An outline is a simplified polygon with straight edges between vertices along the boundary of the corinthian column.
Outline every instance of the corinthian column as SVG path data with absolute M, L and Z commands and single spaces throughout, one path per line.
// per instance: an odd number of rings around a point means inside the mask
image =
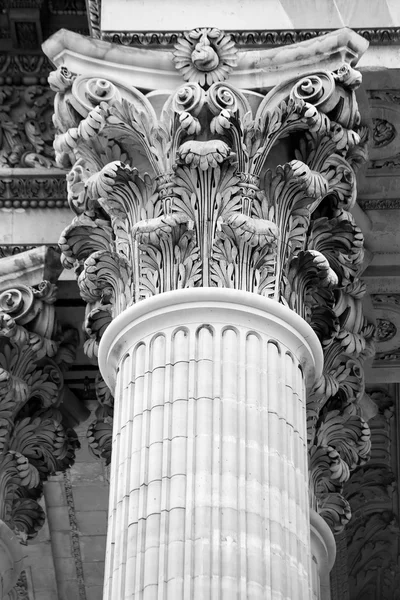
M 71 169 L 68 177 L 69 203 L 77 215 L 59 239 L 65 267 L 76 268 L 82 297 L 88 304 L 86 352 L 98 357 L 102 376 L 114 396 L 110 506 L 104 600 L 221 598 L 306 600 L 329 597 L 329 573 L 335 553 L 332 531 L 339 531 L 351 516 L 341 490 L 351 471 L 369 457 L 369 431 L 358 410 L 363 393 L 362 359 L 371 351 L 372 328 L 363 318 L 360 301 L 365 291 L 359 280 L 363 255 L 363 236 L 349 213 L 356 200 L 355 167 L 363 161 L 368 132 L 362 125 L 354 93 L 362 77 L 353 67 L 365 43 L 346 29 L 287 50 L 287 68 L 273 50 L 258 50 L 254 57 L 236 47 L 230 36 L 216 29 L 200 29 L 181 35 L 173 50 L 120 48 L 64 32 L 48 42 L 45 51 L 60 67 L 49 79 L 56 92 L 56 150 L 59 163 Z M 156 73 L 174 89 L 184 79 L 177 91 L 157 92 Z M 314 52 L 323 58 L 323 65 L 307 74 Z M 152 92 L 146 95 L 132 87 L 132 81 Z M 304 58 L 294 74 L 293 59 Z M 240 73 L 245 72 L 245 89 L 240 89 Z

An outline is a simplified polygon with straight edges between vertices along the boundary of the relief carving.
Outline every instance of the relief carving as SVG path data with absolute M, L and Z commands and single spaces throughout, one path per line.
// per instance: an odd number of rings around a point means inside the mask
M 380 119 L 376 118 L 378 119 L 373 119 L 373 143 L 376 148 L 379 148 L 387 145 L 392 142 L 397 134 L 394 125 L 384 119 Z
M 31 287 L 21 284 L 0 293 L 0 449 L 0 518 L 10 527 L 23 543 L 35 536 L 44 523 L 44 513 L 38 502 L 42 493 L 44 483 L 49 476 L 57 471 L 63 471 L 73 463 L 78 442 L 75 434 L 65 423 L 60 409 L 61 393 L 63 386 L 63 372 L 75 358 L 75 342 L 70 330 L 63 330 L 57 323 L 54 305 L 56 297 L 56 286 L 45 280 L 41 285 Z
M 46 86 L 34 85 L 25 87 L 3 86 L 0 93 L 0 167 L 25 167 L 29 168 L 42 167 L 49 168 L 55 166 L 54 155 L 52 144 L 54 133 L 51 119 L 54 94 Z
M 395 600 L 400 597 L 400 571 L 398 565 L 398 546 L 400 538 L 400 531 L 395 507 L 396 501 L 396 479 L 393 462 L 393 450 L 394 405 L 393 398 L 384 390 L 374 390 L 369 393 L 378 408 L 378 413 L 369 422 L 371 433 L 371 458 L 368 464 L 359 468 L 346 485 L 346 494 L 354 516 L 346 531 L 350 598 L 356 600 L 367 600 L 377 598 L 384 600 Z
M 389 362 L 399 360 L 400 356 L 400 296 L 396 294 L 374 294 L 371 298 L 373 303 L 377 326 L 376 334 L 377 350 L 375 357 L 375 361 L 380 362 Z
M 312 325 L 322 343 L 325 359 L 324 373 L 311 392 L 308 403 L 310 474 L 312 503 L 337 533 L 350 519 L 350 508 L 341 491 L 352 470 L 369 460 L 370 430 L 362 416 L 364 392 L 363 360 L 374 353 L 374 328 L 362 315 L 362 301 L 366 289 L 359 279 L 363 260 L 363 237 L 350 212 L 356 200 L 356 169 L 366 160 L 367 130 L 362 124 L 354 93 L 362 76 L 346 63 L 335 72 L 322 71 L 277 85 L 267 94 L 250 94 L 223 81 L 235 64 L 234 43 L 221 32 L 206 29 L 189 33 L 176 44 L 175 65 L 189 81 L 173 94 L 165 94 L 162 110 L 153 108 L 152 97 L 104 79 L 84 77 L 61 68 L 49 78 L 56 94 L 56 162 L 68 168 L 68 201 L 76 216 L 59 239 L 64 267 L 75 268 L 82 297 L 87 303 L 86 329 L 88 354 L 96 357 L 99 340 L 111 320 L 135 302 L 166 291 L 196 286 L 225 287 L 252 292 L 285 304 Z M 97 454 L 109 458 L 112 398 L 102 402 L 98 420 L 88 435 Z M 218 71 L 224 59 L 229 69 Z M 215 46 L 218 39 L 226 54 Z

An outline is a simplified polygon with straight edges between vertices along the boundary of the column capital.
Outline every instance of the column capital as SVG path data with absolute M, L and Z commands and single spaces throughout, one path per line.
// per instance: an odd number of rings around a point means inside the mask
M 357 106 L 356 91 L 362 80 L 355 66 L 367 43 L 348 29 L 282 49 L 237 50 L 229 36 L 218 30 L 205 28 L 182 34 L 173 48 L 155 51 L 121 47 L 98 40 L 84 40 L 64 31 L 52 38 L 43 48 L 59 67 L 48 79 L 55 92 L 56 157 L 59 164 L 71 169 L 67 178 L 70 207 L 77 215 L 60 238 L 64 267 L 76 269 L 82 297 L 88 304 L 86 324 L 88 354 L 97 356 L 100 338 L 112 320 L 134 304 L 160 294 L 188 288 L 209 287 L 248 292 L 287 306 L 313 327 L 324 352 L 324 370 L 308 397 L 311 502 L 337 532 L 349 519 L 349 507 L 340 490 L 352 470 L 368 458 L 369 428 L 362 416 L 364 388 L 362 361 L 373 353 L 374 328 L 362 317 L 362 300 L 366 290 L 360 279 L 363 260 L 363 236 L 351 213 L 357 198 L 356 172 L 367 156 L 368 132 Z

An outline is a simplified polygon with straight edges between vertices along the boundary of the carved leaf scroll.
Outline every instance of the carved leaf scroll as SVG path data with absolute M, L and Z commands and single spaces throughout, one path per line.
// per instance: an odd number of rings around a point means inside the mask
M 6 290 L 0 296 L 0 518 L 11 527 L 23 543 L 36 535 L 44 521 L 44 513 L 37 501 L 41 497 L 43 483 L 51 474 L 69 467 L 73 462 L 78 443 L 74 432 L 65 425 L 62 414 L 57 408 L 63 383 L 63 369 L 68 365 L 72 339 L 65 331 L 61 332 L 55 317 L 54 302 L 56 298 L 55 285 L 46 282 L 33 288 L 22 285 Z M 67 355 L 63 347 L 64 341 L 67 349 Z

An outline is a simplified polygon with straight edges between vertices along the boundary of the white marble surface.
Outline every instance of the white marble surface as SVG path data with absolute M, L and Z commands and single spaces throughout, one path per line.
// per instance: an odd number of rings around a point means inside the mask
M 292 311 L 275 302 L 247 292 L 216 288 L 197 288 L 163 293 L 126 310 L 110 325 L 101 341 L 99 360 L 103 376 L 111 384 L 116 377 L 115 404 L 104 600 L 169 598 L 179 600 L 191 598 L 311 600 L 311 556 L 307 464 L 305 387 L 303 373 L 311 383 L 321 369 L 321 347 L 312 329 Z

